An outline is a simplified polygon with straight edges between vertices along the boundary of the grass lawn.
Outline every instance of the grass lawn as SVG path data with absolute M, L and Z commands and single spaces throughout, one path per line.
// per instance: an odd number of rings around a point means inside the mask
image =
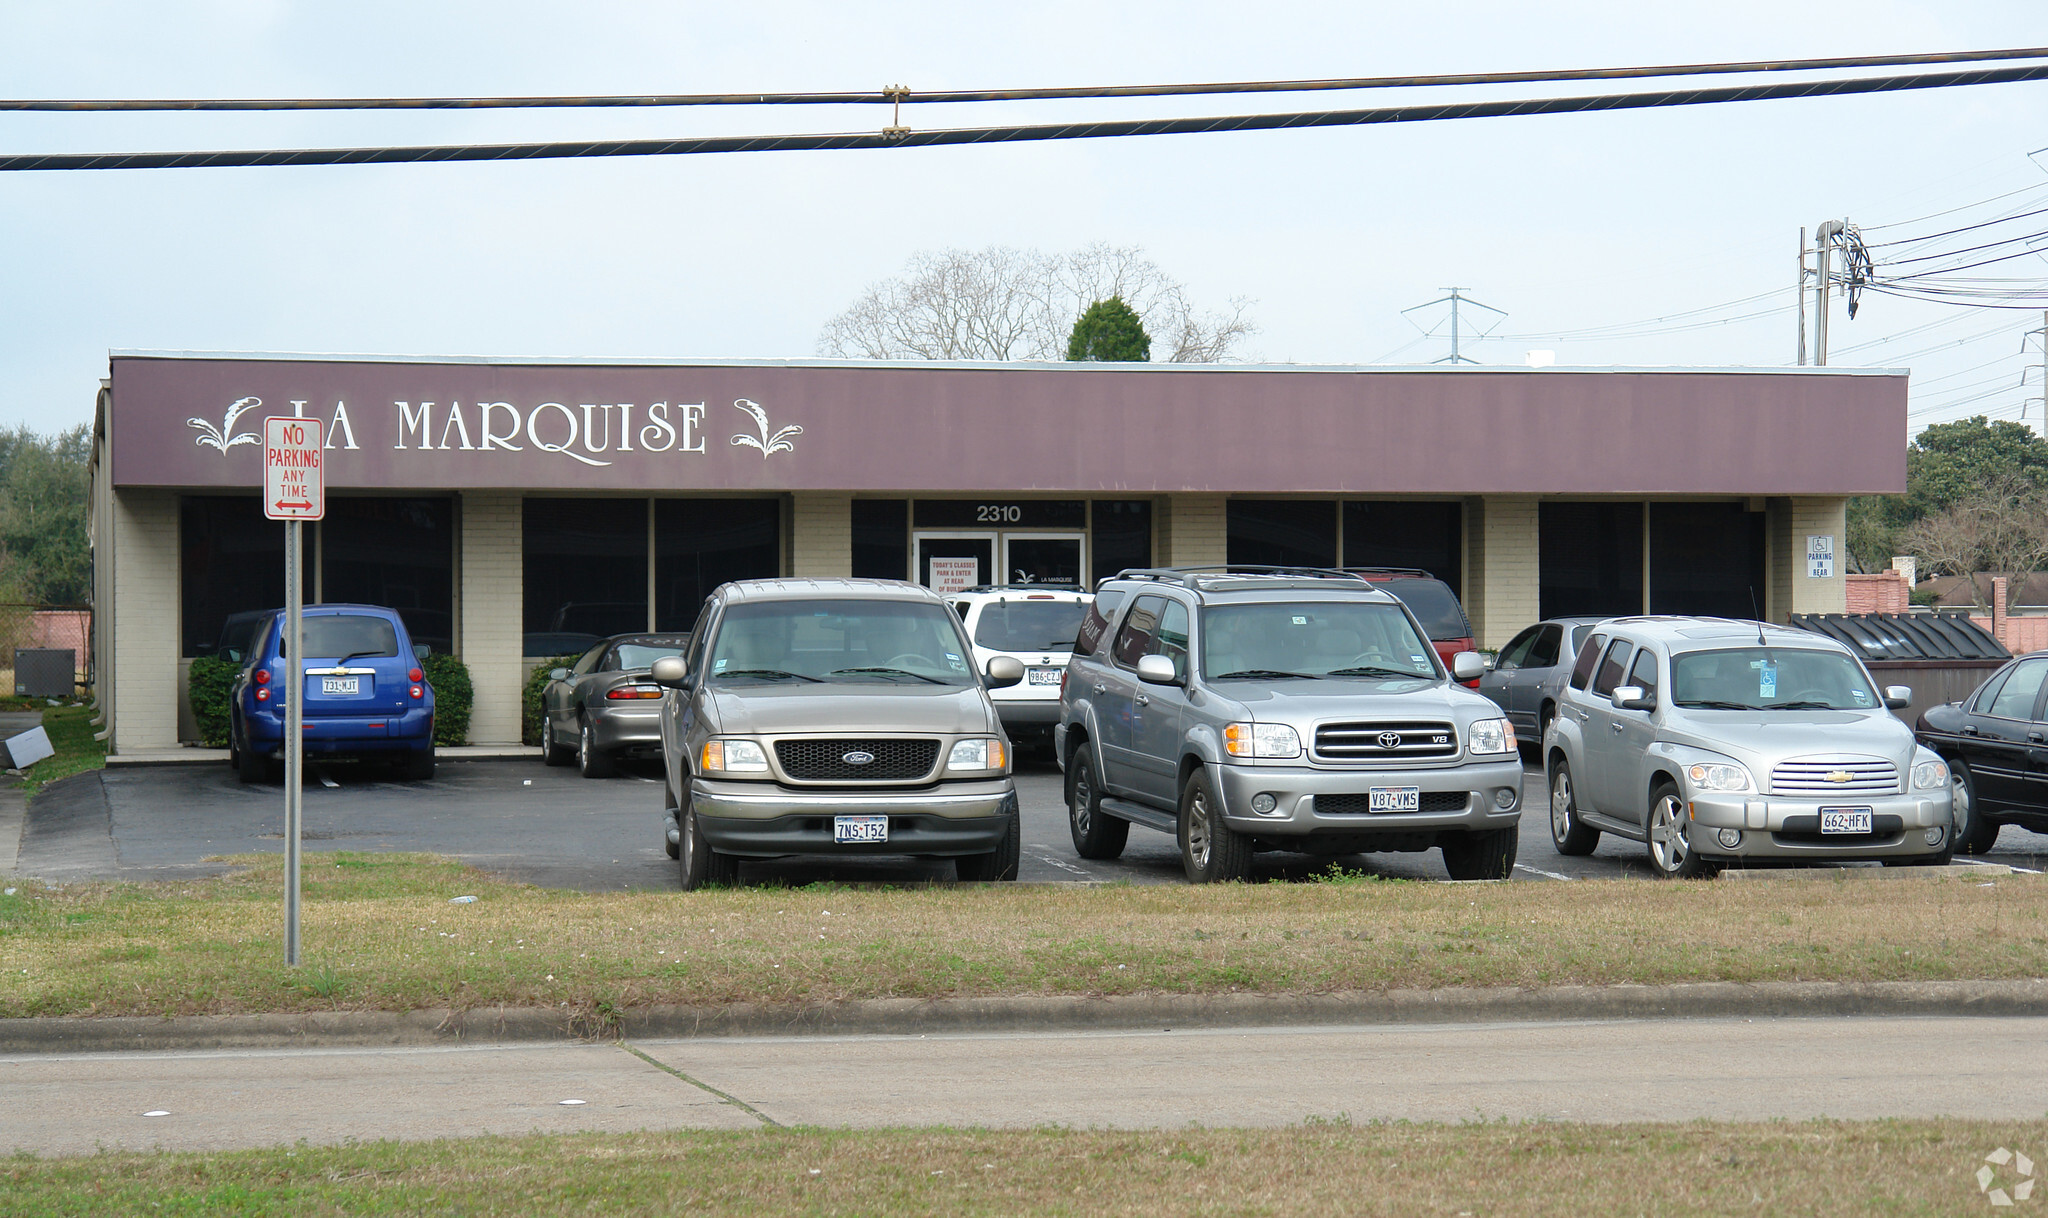
M 242 856 L 243 869 L 217 879 L 149 884 L 22 885 L 0 900 L 0 1017 L 511 1006 L 559 1008 L 601 1030 L 615 1013 L 650 1004 L 809 1003 L 880 997 L 1331 992 L 1411 987 L 1637 983 L 2035 978 L 2048 975 L 2048 877 L 1952 875 L 1882 881 L 1842 879 L 1773 883 L 1599 881 L 1460 885 L 1356 878 L 1294 884 L 1204 886 L 800 888 L 584 894 L 508 882 L 444 859 L 416 855 L 311 853 L 305 857 L 304 968 L 281 965 L 281 858 Z
M 95 728 L 91 722 L 92 708 L 88 705 L 80 704 L 51 707 L 41 699 L 20 700 L 10 699 L 0 703 L 0 710 L 41 710 L 42 724 L 54 750 L 54 755 L 37 762 L 25 772 L 23 788 L 32 796 L 48 783 L 84 771 L 105 768 L 106 743 L 94 739 Z
M 0 1159 L 0 1214 L 555 1214 L 568 1213 L 1242 1215 L 1948 1214 L 1994 1212 L 1975 1174 L 1995 1148 L 2048 1148 L 2048 1120 L 2005 1125 L 1961 1120 L 1599 1126 L 1577 1124 L 1353 1125 L 1338 1120 L 1276 1130 L 1194 1129 L 1137 1133 L 1048 1129 L 1017 1132 L 933 1129 L 496 1137 L 428 1143 L 383 1143 L 208 1154 L 103 1153 L 74 1159 Z M 2008 1163 L 1989 1185 L 2010 1190 L 2020 1177 Z

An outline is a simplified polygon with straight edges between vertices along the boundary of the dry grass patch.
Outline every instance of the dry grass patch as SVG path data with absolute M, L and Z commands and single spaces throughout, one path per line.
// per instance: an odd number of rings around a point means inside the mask
M 1880 883 L 1845 878 L 1782 885 L 1621 881 L 1457 885 L 1353 878 L 1308 883 L 1190 887 L 975 886 L 855 890 L 836 886 L 673 893 L 583 894 L 516 884 L 431 856 L 312 854 L 305 859 L 304 969 L 281 966 L 281 860 L 269 855 L 237 859 L 244 869 L 217 879 L 157 884 L 27 885 L 0 901 L 0 1016 L 209 1013 L 490 1006 L 562 1006 L 598 1016 L 648 1004 L 809 1003 L 880 997 L 1338 991 L 1441 986 L 2031 978 L 2048 974 L 2048 877 L 1955 875 Z
M 1974 1174 L 1994 1147 L 2048 1151 L 2048 1121 L 2010 1123 L 1923 1121 L 1595 1126 L 1573 1124 L 1349 1126 L 1337 1120 L 1288 1129 L 1149 1132 L 891 1130 L 557 1136 L 295 1148 L 221 1154 L 101 1154 L 85 1158 L 0 1161 L 0 1213 L 91 1214 L 114 1212 L 321 1214 L 742 1213 L 1032 1214 L 1545 1215 L 1784 1213 L 1827 1215 L 1988 1213 Z

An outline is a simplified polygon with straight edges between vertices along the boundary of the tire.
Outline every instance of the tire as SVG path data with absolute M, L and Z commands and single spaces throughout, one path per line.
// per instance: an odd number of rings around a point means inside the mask
M 612 758 L 596 745 L 592 728 L 586 716 L 580 720 L 579 741 L 576 756 L 579 772 L 584 779 L 602 779 L 612 777 L 616 770 Z
M 679 818 L 681 841 L 677 848 L 681 889 L 693 891 L 709 886 L 735 886 L 739 879 L 737 857 L 717 852 L 704 842 L 694 810 L 685 810 Z
M 411 752 L 400 764 L 400 776 L 404 781 L 428 781 L 434 777 L 436 765 L 436 751 L 431 743 L 425 748 Z
M 1019 811 L 1013 801 L 1007 817 L 1007 823 L 1003 838 L 997 849 L 989 853 L 956 857 L 956 872 L 960 882 L 1009 882 L 1018 879 L 1021 862 L 1021 832 Z
M 1988 852 L 1995 843 L 2001 826 L 1983 812 L 1975 796 L 1973 775 L 1960 761 L 1952 763 L 1952 797 L 1955 803 L 1955 828 L 1951 838 L 1951 852 L 1967 855 L 1978 855 Z
M 1550 777 L 1550 819 L 1553 844 L 1558 854 L 1566 856 L 1586 856 L 1593 853 L 1599 841 L 1600 832 L 1585 825 L 1577 815 L 1575 789 L 1568 762 L 1560 756 Z
M 555 728 L 551 717 L 544 713 L 543 722 L 543 759 L 545 765 L 558 767 L 568 765 L 576 758 L 576 749 L 559 745 L 556 740 Z
M 1647 832 L 1650 861 L 1654 870 L 1662 877 L 1684 879 L 1710 877 L 1719 869 L 1694 850 L 1689 839 L 1690 829 L 1677 787 L 1666 781 L 1653 790 Z
M 279 768 L 273 760 L 244 747 L 240 755 L 239 776 L 242 783 L 250 785 L 267 785 L 277 780 L 273 773 Z
M 1452 880 L 1504 880 L 1510 878 L 1518 847 L 1518 827 L 1510 826 L 1501 829 L 1447 832 L 1441 836 L 1439 843 L 1447 873 Z
M 230 753 L 229 762 L 231 770 L 239 770 L 241 766 L 241 752 L 238 725 L 231 717 L 230 732 Z
M 1075 850 L 1081 858 L 1092 860 L 1113 860 L 1120 857 L 1127 845 L 1130 823 L 1102 812 L 1100 808 L 1101 795 L 1096 778 L 1092 747 L 1083 743 L 1076 751 L 1069 764 L 1067 795 L 1070 831 Z
M 663 808 L 665 815 L 665 822 L 672 820 L 678 825 L 678 838 L 680 835 L 680 818 L 677 813 L 676 804 L 666 778 L 664 776 Z M 663 837 L 664 852 L 672 860 L 680 860 L 680 841 L 670 841 L 667 833 L 664 828 Z
M 1180 804 L 1177 835 L 1185 873 L 1191 883 L 1241 882 L 1249 877 L 1253 852 L 1248 838 L 1223 824 L 1221 808 L 1212 791 L 1204 769 L 1196 768 L 1184 786 Z

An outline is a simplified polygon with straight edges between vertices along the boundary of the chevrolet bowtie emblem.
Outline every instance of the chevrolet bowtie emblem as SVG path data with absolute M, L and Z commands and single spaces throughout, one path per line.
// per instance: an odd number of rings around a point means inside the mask
M 1851 772 L 1843 770 L 1834 770 L 1824 775 L 1825 780 L 1831 783 L 1839 784 L 1851 782 L 1854 776 Z

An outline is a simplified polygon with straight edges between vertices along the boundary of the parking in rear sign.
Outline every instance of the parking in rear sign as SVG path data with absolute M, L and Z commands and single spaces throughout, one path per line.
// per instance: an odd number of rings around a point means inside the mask
M 318 520 L 324 518 L 324 476 L 322 445 L 322 426 L 320 420 L 291 417 L 265 418 L 264 509 L 267 518 L 285 520 Z

